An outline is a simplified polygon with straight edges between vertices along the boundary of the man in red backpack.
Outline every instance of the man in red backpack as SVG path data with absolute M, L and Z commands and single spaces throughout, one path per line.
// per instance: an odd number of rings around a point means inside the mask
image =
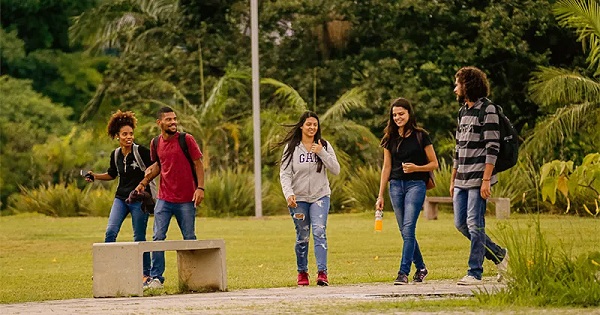
M 195 225 L 196 208 L 204 198 L 204 176 L 202 154 L 196 141 L 190 134 L 177 132 L 177 117 L 174 111 L 168 107 L 163 107 L 157 113 L 157 123 L 161 130 L 161 135 L 153 139 L 150 146 L 152 161 L 157 162 L 148 169 L 144 178 L 135 189 L 141 192 L 150 181 L 160 174 L 161 178 L 156 205 L 154 211 L 154 232 L 153 241 L 160 241 L 165 240 L 171 217 L 174 215 L 181 230 L 184 240 L 196 240 Z M 144 284 L 144 288 L 162 288 L 165 279 L 163 275 L 165 268 L 164 252 L 154 252 L 152 256 L 152 268 L 150 274 L 151 278 Z

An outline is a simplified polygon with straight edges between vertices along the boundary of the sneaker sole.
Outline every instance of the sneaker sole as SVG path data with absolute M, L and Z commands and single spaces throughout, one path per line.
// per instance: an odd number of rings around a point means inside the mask
M 328 282 L 322 281 L 317 281 L 317 285 L 322 286 L 327 286 L 329 285 Z
M 394 282 L 394 285 L 408 285 L 408 282 Z
M 428 276 L 424 276 L 426 277 L 422 277 L 424 278 L 420 280 L 416 279 L 413 279 L 413 282 L 416 283 L 421 283 L 425 282 L 425 278 Z
M 457 282 L 457 285 L 466 286 L 472 286 L 483 285 L 483 282 L 471 283 L 470 281 L 469 283 L 465 282 Z

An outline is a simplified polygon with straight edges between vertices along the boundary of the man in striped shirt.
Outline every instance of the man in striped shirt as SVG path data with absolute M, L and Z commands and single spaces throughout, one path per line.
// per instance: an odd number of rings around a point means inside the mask
M 485 223 L 486 201 L 491 195 L 491 186 L 497 183 L 497 176 L 494 169 L 500 146 L 499 117 L 494 106 L 486 99 L 489 93 L 489 84 L 486 74 L 478 68 L 472 67 L 463 67 L 455 75 L 455 87 L 454 92 L 457 96 L 457 100 L 463 105 L 459 111 L 456 135 L 456 146 L 450 188 L 450 194 L 453 198 L 454 218 L 456 228 L 471 241 L 467 275 L 458 281 L 457 285 L 476 285 L 481 283 L 484 257 L 493 261 L 499 269 L 498 282 L 502 279 L 508 265 L 508 252 L 493 242 L 485 233 Z M 485 111 L 483 125 L 479 120 L 480 111 Z

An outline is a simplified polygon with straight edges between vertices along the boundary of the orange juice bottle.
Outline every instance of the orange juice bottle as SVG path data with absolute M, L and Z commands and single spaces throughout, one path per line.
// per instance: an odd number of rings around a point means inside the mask
M 382 219 L 383 215 L 383 211 L 381 210 L 377 210 L 375 213 L 375 224 L 374 228 L 376 232 L 381 232 L 382 230 L 382 226 L 383 222 Z

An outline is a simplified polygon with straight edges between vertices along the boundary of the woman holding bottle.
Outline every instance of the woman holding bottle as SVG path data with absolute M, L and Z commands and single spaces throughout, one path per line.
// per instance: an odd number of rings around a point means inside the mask
M 381 143 L 384 153 L 384 160 L 381 175 L 379 192 L 376 204 L 376 210 L 382 210 L 384 206 L 384 194 L 389 180 L 389 191 L 391 202 L 403 240 L 403 247 L 400 267 L 394 285 L 408 284 L 408 276 L 413 262 L 416 268 L 413 278 L 413 282 L 422 282 L 428 273 L 420 248 L 415 236 L 416 223 L 424 202 L 426 191 L 426 183 L 429 178 L 429 172 L 438 168 L 437 158 L 429 135 L 425 130 L 417 126 L 413 108 L 409 101 L 403 98 L 398 98 L 393 101 L 390 108 L 388 120 Z

